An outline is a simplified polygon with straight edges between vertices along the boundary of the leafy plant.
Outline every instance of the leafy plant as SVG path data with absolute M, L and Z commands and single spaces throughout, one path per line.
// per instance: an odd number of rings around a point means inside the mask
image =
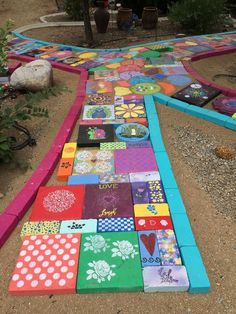
M 8 36 L 10 31 L 13 26 L 13 22 L 12 20 L 8 20 L 5 25 L 6 26 L 0 27 L 0 74 L 6 74 L 7 72 L 7 36 Z
M 81 0 L 64 0 L 64 9 L 69 16 L 74 20 L 78 21 L 83 20 L 83 1 Z
M 225 10 L 225 0 L 182 0 L 174 4 L 170 8 L 170 13 L 169 15 L 172 20 L 179 23 L 186 30 L 190 33 L 198 34 L 212 31 L 216 26 L 221 24 L 222 19 L 222 15 Z
M 13 106 L 13 104 L 11 108 L 9 105 L 5 106 L 0 106 L 0 162 L 9 163 L 13 158 L 13 154 L 12 145 L 17 140 L 9 135 L 9 130 L 13 128 L 15 123 L 21 121 L 29 120 L 33 117 L 48 117 L 48 110 L 37 105 L 41 103 L 42 101 L 47 99 L 52 96 L 56 96 L 62 94 L 62 92 L 67 90 L 67 88 L 60 86 L 55 86 L 36 93 L 28 93 Z

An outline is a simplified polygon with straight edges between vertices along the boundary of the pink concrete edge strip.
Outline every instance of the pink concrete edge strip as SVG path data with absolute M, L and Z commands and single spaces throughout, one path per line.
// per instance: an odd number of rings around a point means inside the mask
M 34 201 L 40 186 L 46 184 L 54 170 L 60 158 L 60 155 L 64 144 L 70 137 L 81 111 L 84 97 L 78 97 L 77 94 L 74 102 L 62 124 L 62 125 L 53 142 L 49 150 L 41 162 L 36 170 L 25 184 L 24 186 L 0 216 L 0 247 L 4 244 L 17 225 L 19 220 L 22 218 Z M 86 70 L 76 69 L 72 69 L 68 66 L 62 65 L 59 69 L 69 72 L 71 72 L 82 75 L 84 79 L 88 76 Z M 36 59 L 32 58 L 10 54 L 8 58 L 19 60 L 26 62 Z M 84 86 L 86 85 L 80 85 L 80 80 L 76 88 Z M 51 66 L 55 67 L 54 62 Z

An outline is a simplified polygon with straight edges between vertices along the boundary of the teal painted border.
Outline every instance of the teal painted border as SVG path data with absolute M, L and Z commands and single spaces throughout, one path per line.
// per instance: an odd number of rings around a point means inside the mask
M 154 112 L 155 101 L 159 94 L 152 96 L 145 96 L 144 100 L 149 126 L 150 138 L 155 154 L 162 181 L 166 195 L 177 240 L 183 261 L 187 271 L 190 283 L 189 292 L 194 294 L 203 293 L 207 293 L 210 289 L 210 282 L 204 264 L 197 246 L 188 216 L 177 184 L 173 172 L 170 160 L 166 151 L 157 151 L 162 145 L 162 136 L 157 111 Z M 164 97 L 160 96 L 161 102 L 168 101 L 167 96 Z
M 158 105 L 165 105 L 185 113 L 194 117 L 196 117 L 213 123 L 217 125 L 225 127 L 234 131 L 236 131 L 236 120 L 226 115 L 216 112 L 203 108 L 194 106 L 189 104 L 170 97 L 160 93 L 158 93 L 153 95 L 154 99 L 154 100 L 158 102 Z

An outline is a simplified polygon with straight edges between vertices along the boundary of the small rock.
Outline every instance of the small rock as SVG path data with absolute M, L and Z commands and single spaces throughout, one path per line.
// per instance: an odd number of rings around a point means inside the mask
M 225 146 L 217 146 L 215 149 L 215 153 L 217 157 L 228 160 L 233 159 L 235 155 L 235 150 L 233 148 Z
M 20 67 L 13 72 L 10 79 L 10 83 L 13 87 L 14 88 L 18 90 L 25 90 L 34 92 L 43 90 L 51 86 L 53 81 L 52 68 L 51 64 L 48 61 L 44 60 L 35 60 L 25 65 Z

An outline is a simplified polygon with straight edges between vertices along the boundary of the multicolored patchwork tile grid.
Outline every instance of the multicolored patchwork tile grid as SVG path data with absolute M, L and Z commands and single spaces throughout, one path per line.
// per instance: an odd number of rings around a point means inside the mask
M 184 39 L 165 44 L 133 48 L 118 52 L 103 51 L 99 52 L 75 51 L 71 48 L 45 44 L 23 39 L 14 39 L 9 44 L 9 52 L 61 63 L 76 68 L 88 69 L 91 76 L 87 82 L 83 113 L 80 121 L 84 128 L 79 131 L 78 143 L 67 143 L 64 148 L 58 170 L 58 180 L 67 181 L 69 176 L 81 177 L 80 184 L 71 186 L 50 186 L 40 188 L 28 222 L 24 224 L 21 234 L 23 242 L 9 288 L 10 293 L 18 295 L 39 294 L 85 293 L 127 291 L 186 291 L 189 287 L 188 276 L 182 261 L 169 209 L 152 146 L 148 140 L 138 145 L 129 141 L 123 142 L 115 138 L 116 127 L 123 123 L 137 122 L 147 126 L 143 96 L 160 92 L 169 95 L 175 94 L 180 87 L 185 92 L 184 97 L 190 98 L 183 88 L 193 82 L 179 60 L 196 52 L 209 51 L 223 46 L 236 45 L 236 34 L 226 35 L 207 35 L 188 40 Z M 190 96 L 193 104 L 195 95 L 194 90 Z

